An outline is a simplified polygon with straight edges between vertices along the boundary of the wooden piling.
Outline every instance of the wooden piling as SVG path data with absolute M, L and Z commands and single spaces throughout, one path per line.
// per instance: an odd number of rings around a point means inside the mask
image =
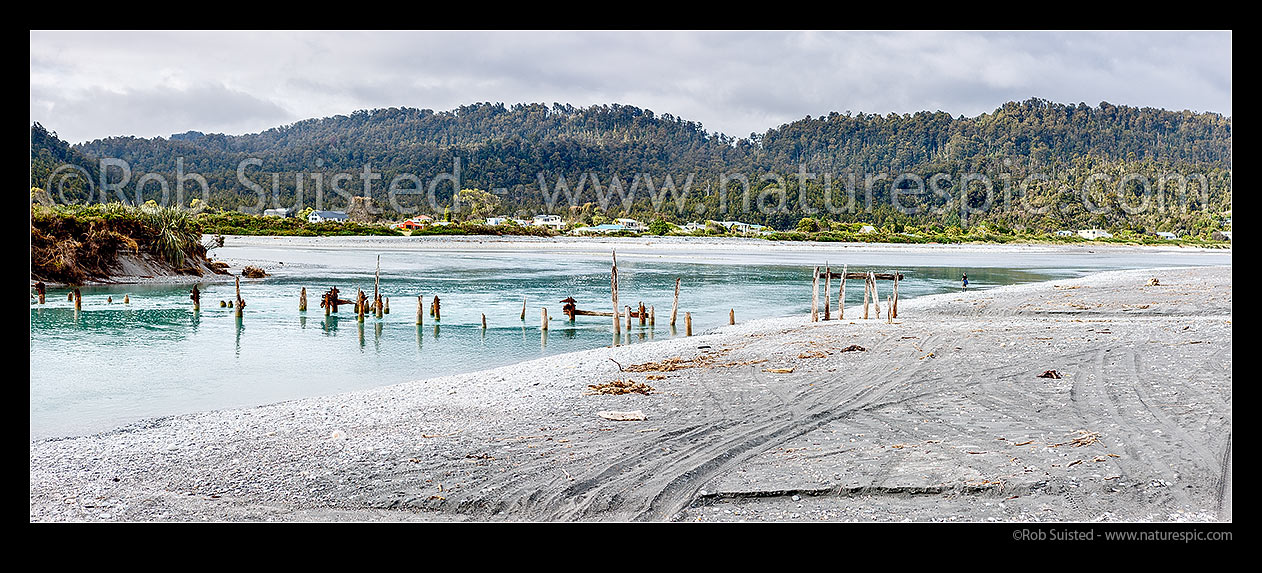
M 879 319 L 881 315 L 880 302 L 878 284 L 873 272 L 870 280 L 872 284 L 874 304 L 874 311 L 877 319 Z
M 433 300 L 433 307 L 435 322 L 441 322 L 441 305 L 439 297 L 436 295 Z
M 894 271 L 893 294 L 893 299 L 891 305 L 891 320 L 897 318 L 898 290 L 900 272 L 896 270 Z
M 417 299 L 416 322 L 416 326 L 423 326 L 423 311 L 424 307 L 423 296 L 418 295 Z
M 483 312 L 481 315 L 482 330 L 486 330 L 487 329 L 487 325 L 486 316 Z
M 871 292 L 871 279 L 870 274 L 864 276 L 864 284 L 865 286 L 863 308 L 863 316 L 864 320 L 867 320 L 869 315 L 869 296 Z
M 831 282 L 832 274 L 830 268 L 826 266 L 826 274 L 824 300 L 824 320 L 826 321 L 831 319 Z
M 112 304 L 112 296 L 107 296 L 107 304 Z
M 200 291 L 195 284 L 190 293 L 190 298 L 193 302 L 193 309 L 196 311 L 200 309 Z
M 838 301 L 838 320 L 844 320 L 846 281 L 846 277 L 848 270 L 848 265 L 843 265 L 843 271 L 842 276 L 840 279 L 840 285 Z
M 811 307 L 811 322 L 816 322 L 818 321 L 819 281 L 819 266 L 814 266 L 812 285 L 813 291 Z
M 692 322 L 690 313 L 686 311 L 685 316 L 685 326 L 686 336 L 692 336 Z
M 729 325 L 734 325 L 735 323 L 734 313 L 734 309 L 730 309 L 729 314 Z
M 520 316 L 521 321 L 525 322 L 526 316 L 526 302 L 527 302 L 525 297 L 523 297 L 523 304 Z
M 546 307 L 541 307 L 541 330 L 548 331 L 548 321 L 549 323 L 548 312 Z M 615 322 L 617 320 L 615 316 Z
M 677 312 L 681 278 L 677 278 L 675 282 L 674 296 L 671 314 L 670 317 L 670 327 L 675 327 Z
M 242 298 L 240 292 L 240 278 L 238 275 L 235 280 L 236 286 L 236 298 L 235 317 L 243 317 L 243 309 L 245 306 L 245 302 Z
M 640 326 L 644 326 L 647 322 L 646 309 L 645 305 L 641 301 L 638 306 L 639 314 L 639 322 Z
M 74 307 L 76 311 L 81 310 L 82 302 L 81 293 L 79 288 L 75 288 L 73 292 Z
M 125 304 L 130 304 L 129 294 L 125 294 L 123 302 Z
M 364 322 L 365 313 L 367 302 L 365 293 L 361 290 L 359 290 L 357 295 L 356 304 L 356 308 L 357 322 L 362 323 Z
M 42 281 L 38 281 L 35 287 L 37 292 L 38 298 L 38 304 L 45 305 L 46 295 L 46 285 Z
M 385 297 L 383 298 L 384 302 L 384 314 L 389 314 L 390 310 L 389 297 Z
M 74 300 L 74 295 L 73 291 L 68 293 L 68 301 L 73 302 Z
M 655 325 L 655 309 L 652 305 L 649 308 L 649 326 L 652 327 Z
M 299 312 L 305 312 L 307 309 L 307 295 L 306 288 L 302 287 L 300 294 L 299 307 Z
M 616 251 L 612 252 L 613 262 L 611 269 L 611 289 L 614 333 L 619 333 L 621 328 L 619 317 L 618 282 L 616 260 Z
M 630 306 L 626 306 L 625 309 L 626 324 L 626 328 L 629 332 L 631 328 L 631 316 L 632 312 Z

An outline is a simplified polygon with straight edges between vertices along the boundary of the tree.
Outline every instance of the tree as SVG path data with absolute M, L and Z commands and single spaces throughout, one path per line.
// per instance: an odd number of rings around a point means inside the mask
M 797 227 L 797 231 L 804 233 L 814 233 L 820 231 L 820 224 L 813 218 L 807 217 L 799 220 Z
M 671 225 L 662 219 L 654 219 L 649 225 L 649 232 L 654 235 L 666 235 L 671 229 Z
M 491 193 L 476 188 L 474 189 L 463 189 L 457 193 L 458 202 L 468 213 L 466 220 L 483 220 L 496 214 L 500 205 L 500 199 Z

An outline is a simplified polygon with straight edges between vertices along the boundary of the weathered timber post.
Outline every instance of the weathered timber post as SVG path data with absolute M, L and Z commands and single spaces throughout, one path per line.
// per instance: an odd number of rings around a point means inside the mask
M 734 308 L 729 310 L 729 325 L 734 325 L 735 323 L 734 312 Z
M 843 265 L 843 270 L 840 283 L 840 289 L 838 300 L 838 320 L 844 320 L 846 281 L 848 269 L 848 265 Z
M 107 296 L 107 304 L 112 304 L 112 296 Z
M 125 304 L 130 304 L 129 294 L 125 294 L 123 302 Z
M 893 294 L 893 298 L 891 306 L 891 320 L 897 318 L 898 291 L 898 287 L 900 275 L 899 271 L 895 269 L 894 273 Z
M 831 267 L 826 266 L 825 270 L 826 276 L 825 282 L 824 305 L 824 320 L 826 321 L 831 319 L 831 303 L 830 305 L 831 297 Z
M 647 323 L 646 309 L 645 305 L 640 301 L 638 310 L 639 312 L 639 324 L 643 326 Z
M 73 291 L 68 293 L 68 301 L 73 302 L 74 298 L 74 294 Z
M 872 283 L 875 315 L 878 320 L 881 314 L 878 281 L 876 277 L 876 272 L 870 273 Z
M 378 255 L 376 266 L 374 288 L 373 299 L 373 307 L 379 318 L 381 317 L 381 297 L 379 289 L 380 277 L 380 255 Z
M 651 327 L 655 325 L 655 309 L 652 305 L 649 308 L 649 326 Z
M 541 307 L 541 330 L 548 331 L 549 323 L 548 312 L 546 307 Z M 615 319 L 616 322 L 616 316 Z
M 423 326 L 423 311 L 424 307 L 423 296 L 418 295 L 417 299 L 416 320 L 416 326 Z
M 196 311 L 200 309 L 200 291 L 195 284 L 190 293 L 190 298 L 193 302 L 193 309 Z
M 384 297 L 384 311 L 383 309 L 384 314 L 389 314 L 390 310 L 389 297 Z
M 300 294 L 299 309 L 300 312 L 305 312 L 307 309 L 307 294 L 306 289 L 307 288 L 303 287 Z
M 619 315 L 618 286 L 618 282 L 616 260 L 616 251 L 612 251 L 613 263 L 611 269 L 611 289 L 613 317 L 613 327 L 615 333 L 619 333 L 621 328 L 620 324 Z
M 74 306 L 75 310 L 77 311 L 81 310 L 82 303 L 81 300 L 81 293 L 79 288 L 75 288 L 73 292 Z
M 871 282 L 870 273 L 864 275 L 865 286 L 863 307 L 864 311 L 864 320 L 867 320 L 869 315 L 869 298 L 871 291 Z
M 486 331 L 487 325 L 486 316 L 483 312 L 481 315 L 482 330 Z
M 521 321 L 525 322 L 526 314 L 526 302 L 527 302 L 525 297 L 523 297 L 523 304 L 520 317 Z
M 686 336 L 692 336 L 692 322 L 690 313 L 686 311 L 685 316 L 685 326 Z
M 357 294 L 356 312 L 357 318 L 357 322 L 362 323 L 364 322 L 365 309 L 367 301 L 365 293 L 360 289 Z
M 819 266 L 814 266 L 812 285 L 813 292 L 811 304 L 811 322 L 816 322 L 818 321 L 819 277 Z
M 45 305 L 46 291 L 46 286 L 42 281 L 38 281 L 36 285 L 35 285 L 38 297 L 38 304 Z
M 675 327 L 677 312 L 681 278 L 677 278 L 675 282 L 674 296 L 670 320 L 670 327 Z
M 242 298 L 240 292 L 240 278 L 238 275 L 235 280 L 236 284 L 236 298 L 235 317 L 243 317 L 243 309 L 245 306 L 245 302 Z
M 629 334 L 631 327 L 631 315 L 632 313 L 630 305 L 625 307 L 625 312 L 626 328 Z
M 433 307 L 435 322 L 441 322 L 441 305 L 439 297 L 436 295 L 433 300 Z

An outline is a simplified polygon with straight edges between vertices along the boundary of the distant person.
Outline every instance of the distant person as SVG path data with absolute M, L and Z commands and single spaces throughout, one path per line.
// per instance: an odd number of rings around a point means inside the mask
M 968 281 L 967 274 L 963 272 L 962 277 L 962 281 L 963 289 L 966 290 L 968 286 Z

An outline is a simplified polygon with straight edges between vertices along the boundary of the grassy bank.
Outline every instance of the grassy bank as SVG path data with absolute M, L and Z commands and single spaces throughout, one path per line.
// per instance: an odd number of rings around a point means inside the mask
M 79 284 L 86 280 L 108 278 L 123 254 L 148 254 L 168 267 L 173 274 L 202 274 L 206 261 L 206 249 L 201 243 L 202 227 L 195 217 L 185 210 L 152 206 L 132 207 L 115 203 L 80 206 L 48 206 L 33 204 L 31 208 L 31 271 L 33 279 L 71 284 Z

